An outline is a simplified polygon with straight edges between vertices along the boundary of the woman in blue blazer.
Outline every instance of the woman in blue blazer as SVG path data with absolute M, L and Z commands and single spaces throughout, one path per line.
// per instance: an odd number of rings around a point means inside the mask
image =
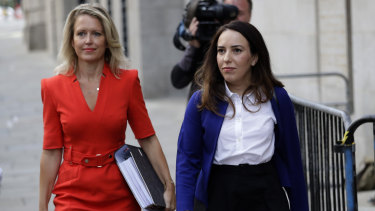
M 221 27 L 213 38 L 202 66 L 196 75 L 196 81 L 202 86 L 201 90 L 194 93 L 188 104 L 179 136 L 176 169 L 177 211 L 205 209 L 209 211 L 232 210 L 271 211 L 275 210 L 308 211 L 308 206 L 306 184 L 303 173 L 298 135 L 295 120 L 293 106 L 287 93 L 283 88 L 283 84 L 274 77 L 271 70 L 269 54 L 264 41 L 259 31 L 252 24 L 235 21 Z

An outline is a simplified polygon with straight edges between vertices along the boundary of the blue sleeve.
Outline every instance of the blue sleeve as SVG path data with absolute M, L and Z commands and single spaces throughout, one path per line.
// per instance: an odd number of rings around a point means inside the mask
M 197 107 L 197 106 L 200 101 L 200 94 L 198 90 L 191 97 L 187 107 L 178 140 L 176 168 L 176 186 L 177 208 L 178 211 L 193 210 L 197 178 L 201 168 L 202 158 L 202 137 L 201 114 Z
M 309 209 L 308 203 L 306 183 L 303 172 L 302 161 L 300 149 L 300 146 L 293 105 L 290 99 L 288 93 L 284 89 L 280 89 L 278 98 L 282 125 L 284 129 L 283 136 L 283 148 L 285 151 L 283 153 L 287 159 L 286 162 L 288 174 L 290 178 L 291 185 L 288 189 L 288 193 L 291 207 L 291 211 L 308 211 Z

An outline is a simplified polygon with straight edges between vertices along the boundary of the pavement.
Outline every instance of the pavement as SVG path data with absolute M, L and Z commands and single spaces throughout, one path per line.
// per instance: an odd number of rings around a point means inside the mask
M 0 188 L 0 211 L 13 211 L 38 210 L 39 164 L 42 147 L 43 128 L 42 121 L 42 106 L 40 94 L 40 79 L 54 75 L 52 71 L 57 61 L 45 51 L 28 52 L 23 39 L 22 29 L 24 24 L 22 20 L 0 20 L 0 72 L 2 76 L 0 80 L 0 167 L 3 172 Z M 177 145 L 176 141 L 183 117 L 186 103 L 186 95 L 152 99 L 146 99 L 146 105 L 167 159 L 172 176 L 174 177 L 176 152 Z M 375 207 L 370 205 L 369 199 L 375 196 L 375 191 L 359 192 L 359 211 L 375 211 Z M 127 135 L 127 143 L 136 144 L 134 137 L 129 128 Z M 53 204 L 50 202 L 50 210 L 53 210 Z

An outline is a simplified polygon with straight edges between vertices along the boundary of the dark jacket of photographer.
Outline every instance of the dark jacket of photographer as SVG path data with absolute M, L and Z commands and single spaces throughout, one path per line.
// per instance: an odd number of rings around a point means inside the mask
M 172 84 L 175 88 L 180 89 L 184 88 L 185 87 L 191 83 L 190 91 L 189 92 L 188 99 L 190 99 L 191 95 L 200 88 L 199 87 L 195 82 L 194 79 L 194 75 L 195 73 L 199 68 L 202 64 L 205 52 L 205 49 L 207 49 L 207 45 L 202 45 L 202 47 L 198 48 L 188 45 L 187 49 L 186 49 L 183 57 L 180 62 L 175 65 L 172 70 L 171 74 L 171 78 Z

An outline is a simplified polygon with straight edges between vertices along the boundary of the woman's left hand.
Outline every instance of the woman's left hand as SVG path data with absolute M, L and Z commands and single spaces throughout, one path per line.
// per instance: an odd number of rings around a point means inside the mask
M 166 184 L 166 189 L 163 196 L 164 196 L 164 198 L 166 206 L 165 211 L 174 211 L 176 208 L 176 201 L 175 190 L 174 183 L 172 182 Z
M 152 136 L 139 140 L 140 145 L 147 155 L 160 180 L 164 182 L 165 186 L 165 190 L 163 195 L 166 206 L 165 211 L 172 211 L 176 209 L 176 204 L 175 187 L 172 179 L 171 178 L 166 159 L 162 151 L 161 146 L 158 139 L 156 135 L 152 135 Z

